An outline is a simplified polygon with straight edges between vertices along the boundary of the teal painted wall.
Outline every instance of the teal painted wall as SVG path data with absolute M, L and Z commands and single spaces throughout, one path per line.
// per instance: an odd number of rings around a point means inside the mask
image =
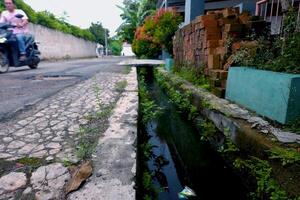
M 230 67 L 226 92 L 226 99 L 230 100 L 254 111 L 258 114 L 277 121 L 284 124 L 299 117 L 300 117 L 300 74 L 290 74 L 267 71 L 244 67 Z

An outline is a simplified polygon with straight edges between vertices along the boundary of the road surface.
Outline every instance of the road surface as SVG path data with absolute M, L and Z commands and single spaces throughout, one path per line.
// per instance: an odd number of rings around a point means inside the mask
M 17 111 L 23 110 L 33 104 L 51 95 L 52 95 L 65 88 L 92 77 L 94 75 L 99 72 L 121 73 L 124 67 L 117 66 L 117 63 L 125 59 L 123 58 L 113 57 L 115 58 L 89 59 L 68 61 L 50 62 L 45 62 L 40 64 L 39 68 L 35 70 L 31 70 L 27 67 L 15 68 L 10 68 L 10 71 L 6 74 L 0 74 L 0 121 L 11 118 Z

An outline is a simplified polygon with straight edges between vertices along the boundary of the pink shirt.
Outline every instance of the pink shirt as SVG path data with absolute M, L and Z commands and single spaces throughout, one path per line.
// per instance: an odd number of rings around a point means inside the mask
M 0 23 L 9 23 L 13 25 L 15 25 L 23 21 L 21 20 L 23 19 L 27 19 L 28 21 L 28 18 L 26 14 L 23 10 L 17 9 L 16 9 L 12 12 L 10 12 L 6 10 L 1 13 Z M 12 29 L 14 34 L 23 33 L 27 33 L 29 32 L 28 27 L 28 25 L 26 25 L 21 28 L 17 27 L 16 27 Z M 19 19 L 14 16 L 17 14 L 22 14 L 24 17 L 21 19 Z

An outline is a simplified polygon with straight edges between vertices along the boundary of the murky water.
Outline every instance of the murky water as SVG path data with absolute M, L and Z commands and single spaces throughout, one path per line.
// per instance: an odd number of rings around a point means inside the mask
M 240 179 L 227 168 L 224 162 L 215 151 L 212 150 L 209 144 L 200 140 L 200 135 L 187 120 L 183 119 L 182 115 L 177 111 L 176 107 L 169 102 L 167 97 L 154 83 L 148 83 L 149 90 L 158 105 L 163 108 L 163 114 L 158 118 L 148 123 L 142 132 L 149 135 L 149 143 L 152 145 L 153 157 L 147 164 L 149 169 L 152 174 L 154 187 L 159 188 L 158 199 L 165 200 L 172 199 L 178 199 L 178 194 L 186 186 L 192 188 L 198 197 L 192 199 L 216 200 L 220 199 L 241 200 L 246 199 L 246 191 Z

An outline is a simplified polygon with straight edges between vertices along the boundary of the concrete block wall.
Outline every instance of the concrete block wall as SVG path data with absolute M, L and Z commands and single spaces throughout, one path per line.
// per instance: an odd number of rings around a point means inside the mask
M 72 35 L 63 33 L 59 31 L 55 30 L 39 25 L 33 24 L 29 24 L 29 29 L 31 33 L 35 36 L 35 40 L 40 43 L 39 48 L 42 54 L 41 57 L 43 59 L 54 59 L 75 58 L 79 58 L 96 57 L 96 43 L 91 42 L 80 38 L 78 38 Z

